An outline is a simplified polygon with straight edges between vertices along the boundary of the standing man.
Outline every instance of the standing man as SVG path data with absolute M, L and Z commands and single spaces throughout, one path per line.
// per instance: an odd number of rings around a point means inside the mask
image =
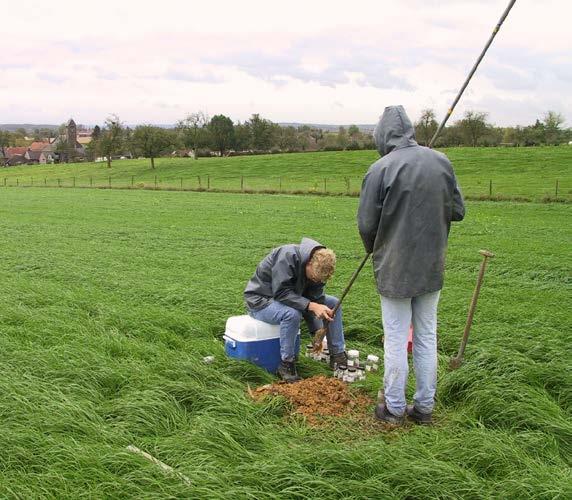
M 405 413 L 417 423 L 431 424 L 437 380 L 437 348 L 436 343 L 437 309 L 440 291 L 443 285 L 444 264 L 451 221 L 463 220 L 465 212 L 463 199 L 451 164 L 444 154 L 418 145 L 414 136 L 414 129 L 402 106 L 388 106 L 384 111 L 374 131 L 374 138 L 381 158 L 370 167 L 363 180 L 358 213 L 358 227 L 366 252 L 373 253 L 374 273 L 380 295 L 384 336 L 384 390 L 385 402 L 377 405 L 375 415 L 377 419 L 395 424 L 402 423 Z M 405 391 L 408 374 L 407 343 L 410 324 L 413 324 L 413 356 L 416 381 L 416 390 L 412 406 L 406 406 Z
M 295 344 L 302 317 L 305 319 L 311 334 L 329 324 L 327 336 L 331 365 L 347 362 L 342 322 L 342 310 L 338 309 L 337 314 L 333 317 L 333 309 L 338 302 L 338 298 L 324 294 L 324 286 L 335 270 L 336 258 L 334 252 L 312 239 L 303 238 L 300 244 L 287 244 L 274 249 L 259 263 L 255 273 L 246 286 L 244 295 L 249 315 L 256 319 L 272 324 L 280 324 L 280 347 L 281 361 L 277 373 L 284 381 L 293 382 L 300 380 L 295 363 L 296 353 Z

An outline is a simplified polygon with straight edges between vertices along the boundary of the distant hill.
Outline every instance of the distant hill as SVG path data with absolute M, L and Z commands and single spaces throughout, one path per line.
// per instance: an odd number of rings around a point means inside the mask
M 338 132 L 340 125 L 347 129 L 351 124 L 342 125 L 320 124 L 305 123 L 293 122 L 280 122 L 277 124 L 284 127 L 289 126 L 298 127 L 306 125 L 314 128 L 318 128 L 327 131 L 333 131 Z M 361 132 L 373 132 L 376 124 L 354 124 L 359 128 Z
M 32 132 L 36 129 L 48 129 L 57 130 L 59 127 L 59 125 L 49 124 L 0 124 L 0 130 L 4 130 L 14 132 L 19 129 L 23 128 L 28 132 Z

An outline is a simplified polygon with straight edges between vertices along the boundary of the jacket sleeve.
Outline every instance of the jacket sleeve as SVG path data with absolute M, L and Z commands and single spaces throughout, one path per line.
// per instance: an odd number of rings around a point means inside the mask
M 365 248 L 366 252 L 373 253 L 374 242 L 377 235 L 383 205 L 382 192 L 383 169 L 370 169 L 366 174 L 363 181 L 360 196 L 357 219 L 359 232 Z
M 459 186 L 455 177 L 455 186 L 453 194 L 453 204 L 452 221 L 463 221 L 465 214 L 465 207 L 463 197 Z
M 277 255 L 272 268 L 272 291 L 274 299 L 300 311 L 305 311 L 310 301 L 310 300 L 296 293 L 295 289 L 297 278 L 296 274 L 298 265 L 296 261 L 297 257 L 293 252 L 281 251 Z

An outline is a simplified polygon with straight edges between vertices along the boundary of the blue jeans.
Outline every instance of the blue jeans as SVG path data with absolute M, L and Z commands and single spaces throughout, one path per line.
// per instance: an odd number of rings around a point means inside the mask
M 281 360 L 290 362 L 294 360 L 296 355 L 295 348 L 296 336 L 299 330 L 302 317 L 306 320 L 310 332 L 313 333 L 317 330 L 322 327 L 324 322 L 315 317 L 312 313 L 307 312 L 303 313 L 278 301 L 273 300 L 264 308 L 256 311 L 248 310 L 249 315 L 255 319 L 274 325 L 280 324 L 280 346 Z M 345 351 L 345 345 L 342 322 L 342 311 L 340 307 L 333 321 L 329 323 L 329 330 L 327 336 L 328 347 L 331 354 L 335 354 Z M 338 302 L 338 298 L 327 295 L 325 297 L 325 304 L 332 309 Z
M 437 340 L 436 336 L 437 320 L 437 307 L 440 294 L 440 290 L 412 298 L 399 299 L 382 297 L 381 304 L 384 335 L 384 392 L 386 408 L 393 414 L 397 416 L 403 416 L 406 408 L 405 392 L 408 375 L 408 368 L 407 347 L 410 324 L 413 324 L 413 357 L 416 382 L 416 390 L 413 400 L 415 407 L 422 413 L 432 413 L 437 382 Z

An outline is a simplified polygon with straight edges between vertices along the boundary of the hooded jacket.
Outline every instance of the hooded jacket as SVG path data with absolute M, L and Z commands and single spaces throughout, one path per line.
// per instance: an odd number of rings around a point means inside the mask
M 258 310 L 264 308 L 273 300 L 283 303 L 302 312 L 306 310 L 310 301 L 324 303 L 324 284 L 312 282 L 306 278 L 305 267 L 313 251 L 324 246 L 309 238 L 303 238 L 300 244 L 288 244 L 273 249 L 259 264 L 253 276 L 249 281 L 245 289 L 244 294 L 247 307 L 252 310 Z
M 416 143 L 413 127 L 402 106 L 390 106 L 385 109 L 374 131 L 374 137 L 378 150 L 382 157 L 370 167 L 363 180 L 357 217 L 359 230 L 366 251 L 373 254 L 374 272 L 379 293 L 383 296 L 395 298 L 408 298 L 439 290 L 443 287 L 444 264 L 451 221 L 461 221 L 464 217 L 465 211 L 463 199 L 451 164 L 445 155 Z

